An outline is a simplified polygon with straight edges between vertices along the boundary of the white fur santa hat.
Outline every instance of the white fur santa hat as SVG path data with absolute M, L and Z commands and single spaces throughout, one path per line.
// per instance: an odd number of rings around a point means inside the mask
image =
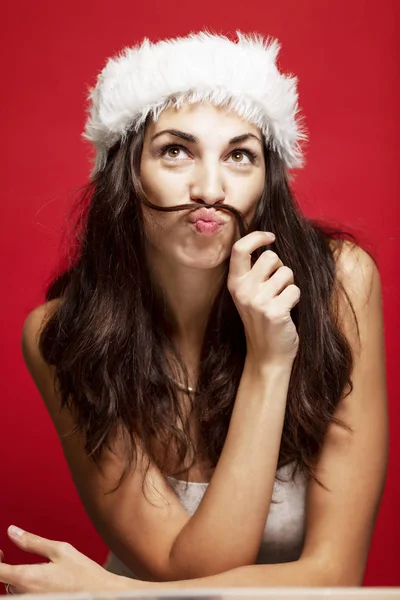
M 83 136 L 95 145 L 96 155 L 92 176 L 105 167 L 108 150 L 117 142 L 125 140 L 130 130 L 138 131 L 150 112 L 154 120 L 168 107 L 207 100 L 216 106 L 224 106 L 235 111 L 238 115 L 259 127 L 272 149 L 276 150 L 288 168 L 300 168 L 305 164 L 300 142 L 309 138 L 303 123 L 304 117 L 298 115 L 297 77 L 281 74 L 275 64 L 280 47 L 278 40 L 255 33 L 246 35 L 237 30 L 237 41 L 204 30 L 187 36 L 168 39 L 153 43 L 146 37 L 139 45 L 126 48 L 114 57 L 109 58 L 105 66 L 98 76 L 95 87 L 89 89 L 89 101 L 88 116 Z

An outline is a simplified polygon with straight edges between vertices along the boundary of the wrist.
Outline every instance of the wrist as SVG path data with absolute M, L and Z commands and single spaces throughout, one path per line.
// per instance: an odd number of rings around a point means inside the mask
M 109 581 L 109 584 L 106 590 L 117 591 L 137 590 L 142 589 L 148 589 L 155 586 L 156 584 L 149 582 L 141 580 L 134 579 L 130 577 L 112 574 L 111 586 Z
M 244 365 L 244 370 L 248 371 L 255 377 L 265 378 L 282 377 L 290 377 L 293 365 L 293 361 L 282 360 L 280 361 L 262 361 L 247 354 Z

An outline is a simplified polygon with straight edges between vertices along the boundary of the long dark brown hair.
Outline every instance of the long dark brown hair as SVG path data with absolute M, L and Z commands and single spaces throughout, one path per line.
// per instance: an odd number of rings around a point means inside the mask
M 103 450 L 110 447 L 118 427 L 126 431 L 126 467 L 117 488 L 137 457 L 138 441 L 149 458 L 165 473 L 166 448 L 176 448 L 178 465 L 188 456 L 203 457 L 215 467 L 224 444 L 246 354 L 246 345 L 243 325 L 227 287 L 228 261 L 225 278 L 213 304 L 202 347 L 196 392 L 191 398 L 192 413 L 199 427 L 201 443 L 196 449 L 165 358 L 168 349 L 180 367 L 181 381 L 188 383 L 188 374 L 184 363 L 171 342 L 173 320 L 165 299 L 150 278 L 144 250 L 145 242 L 142 213 L 143 193 L 138 175 L 145 127 L 139 133 L 131 134 L 127 140 L 110 151 L 105 168 L 82 188 L 70 214 L 72 229 L 68 236 L 64 263 L 46 285 L 45 300 L 61 299 L 40 333 L 40 350 L 47 363 L 55 366 L 54 384 L 60 395 L 62 407 L 67 406 L 75 416 L 75 431 L 84 432 L 87 452 L 99 467 Z M 313 466 L 321 448 L 328 425 L 333 422 L 352 431 L 333 416 L 342 396 L 351 392 L 353 359 L 351 347 L 338 325 L 338 297 L 345 294 L 357 320 L 349 298 L 337 279 L 332 243 L 339 247 L 346 237 L 356 243 L 354 235 L 304 216 L 291 191 L 285 166 L 276 152 L 264 143 L 267 178 L 251 224 L 241 231 L 265 230 L 274 232 L 277 240 L 269 246 L 294 273 L 294 281 L 301 291 L 300 302 L 290 311 L 299 335 L 299 348 L 292 369 L 279 456 L 278 468 L 293 462 L 293 477 L 298 469 L 316 479 Z M 155 451 L 154 439 L 165 448 L 165 458 Z M 260 249 L 252 256 L 257 258 L 264 249 Z M 234 214 L 240 221 L 242 216 L 238 211 Z

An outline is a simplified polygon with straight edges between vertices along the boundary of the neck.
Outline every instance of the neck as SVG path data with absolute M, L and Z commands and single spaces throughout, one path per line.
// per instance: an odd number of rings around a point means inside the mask
M 192 355 L 200 351 L 205 331 L 214 300 L 221 287 L 227 264 L 223 264 L 213 269 L 192 268 L 175 262 L 171 264 L 167 259 L 155 260 L 151 257 L 147 263 L 151 265 L 150 272 L 151 276 L 161 288 L 165 297 L 172 315 L 174 332 L 172 340 L 182 352 Z

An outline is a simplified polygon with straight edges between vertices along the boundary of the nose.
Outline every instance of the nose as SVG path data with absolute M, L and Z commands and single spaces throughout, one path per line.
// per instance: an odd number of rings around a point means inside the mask
M 190 187 L 190 197 L 193 202 L 203 202 L 211 205 L 221 203 L 225 200 L 226 196 L 224 183 L 218 167 L 210 166 L 202 166 L 198 165 L 194 174 Z

